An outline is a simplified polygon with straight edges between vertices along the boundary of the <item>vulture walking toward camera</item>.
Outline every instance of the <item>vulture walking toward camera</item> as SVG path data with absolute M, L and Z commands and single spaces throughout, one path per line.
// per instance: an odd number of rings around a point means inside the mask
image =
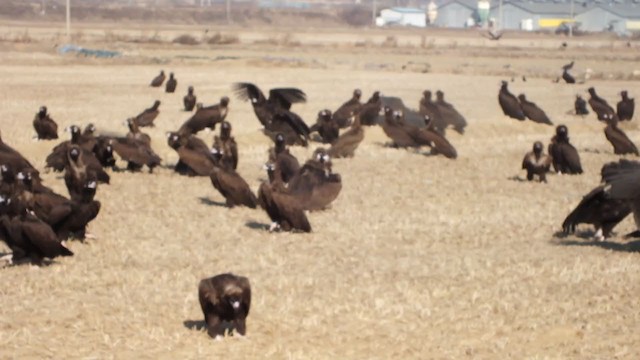
M 188 89 L 188 93 L 184 96 L 183 101 L 185 111 L 189 111 L 189 112 L 193 110 L 196 104 L 197 97 L 195 95 L 193 86 L 189 86 Z
M 633 117 L 634 112 L 635 104 L 634 98 L 629 98 L 626 90 L 620 93 L 622 99 L 617 103 L 617 114 L 620 121 L 631 120 Z
M 256 85 L 249 83 L 236 83 L 232 86 L 237 97 L 242 100 L 251 102 L 255 113 L 258 119 L 264 128 L 263 132 L 273 140 L 278 133 L 283 134 L 288 145 L 300 145 L 307 147 L 310 130 L 300 116 L 290 111 L 292 104 L 306 102 L 306 95 L 302 90 L 295 88 L 281 88 L 271 89 L 269 93 L 269 98 L 266 98 L 262 92 Z
M 533 146 L 532 151 L 528 152 L 523 159 L 522 168 L 527 171 L 527 180 L 532 181 L 537 174 L 540 182 L 546 182 L 546 175 L 549 171 L 551 166 L 552 161 L 551 157 L 543 153 L 543 145 L 540 141 L 536 141 Z
M 196 106 L 196 112 L 179 128 L 178 132 L 185 135 L 196 134 L 201 131 L 208 128 L 208 129 L 215 130 L 216 125 L 223 122 L 228 114 L 229 98 L 225 96 L 220 98 L 220 102 L 217 104 L 205 107 L 200 102 Z
M 419 111 L 421 115 L 429 117 L 431 129 L 439 133 L 444 135 L 448 124 L 441 116 L 439 108 L 433 100 L 432 97 L 432 92 L 429 90 L 425 90 L 421 99 L 419 103 Z
M 46 106 L 41 106 L 33 121 L 33 125 L 37 135 L 37 140 L 48 140 L 57 139 L 58 137 L 57 130 L 58 132 L 58 126 L 56 122 L 49 116 Z
M 551 121 L 547 116 L 545 112 L 534 103 L 527 100 L 525 94 L 521 94 L 517 97 L 519 99 L 522 111 L 527 118 L 537 123 L 545 124 L 550 125 L 554 125 Z
M 552 162 L 555 172 L 563 174 L 582 174 L 583 172 L 578 152 L 573 145 L 569 143 L 568 128 L 564 125 L 559 125 L 556 129 L 556 135 L 553 136 L 548 147 L 548 152 L 552 158 Z
M 344 128 L 349 127 L 354 116 L 359 112 L 362 104 L 360 100 L 362 94 L 360 89 L 355 89 L 353 92 L 352 98 L 343 104 L 334 112 L 332 117 L 333 121 L 337 124 L 339 128 Z
M 156 76 L 152 81 L 150 85 L 150 86 L 155 87 L 160 87 L 163 83 L 166 77 L 166 76 L 163 70 L 161 70 L 159 75 Z
M 246 277 L 235 275 L 231 273 L 224 273 L 213 277 L 201 280 L 198 287 L 198 296 L 204 318 L 207 328 L 208 335 L 216 340 L 220 340 L 224 337 L 226 328 L 230 328 L 230 332 L 235 331 L 234 336 L 244 336 L 246 333 L 246 319 L 249 314 L 251 303 L 251 289 L 249 281 Z
M 523 111 L 520 103 L 516 97 L 508 90 L 508 84 L 506 81 L 502 81 L 501 86 L 498 97 L 499 103 L 505 115 L 515 119 L 523 121 L 527 119 Z

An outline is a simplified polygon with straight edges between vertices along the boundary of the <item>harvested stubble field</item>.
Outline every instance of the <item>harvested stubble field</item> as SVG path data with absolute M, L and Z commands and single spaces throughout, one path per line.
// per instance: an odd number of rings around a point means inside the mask
M 122 50 L 123 57 L 108 60 L 59 56 L 46 40 L 1 43 L 0 126 L 3 138 L 40 168 L 55 142 L 34 142 L 31 121 L 39 106 L 45 104 L 61 127 L 92 122 L 102 131 L 126 133 L 121 121 L 149 106 L 156 99 L 163 101 L 156 128 L 147 130 L 165 166 L 152 173 L 113 172 L 112 183 L 97 190 L 103 210 L 89 228 L 98 239 L 68 243 L 76 255 L 42 268 L 26 265 L 0 269 L 0 358 L 194 358 L 281 359 L 574 358 L 587 359 L 638 358 L 640 311 L 638 307 L 640 263 L 637 244 L 621 237 L 635 227 L 629 218 L 617 227 L 618 236 L 600 244 L 589 239 L 590 226 L 580 227 L 579 236 L 555 238 L 564 217 L 598 183 L 601 165 L 617 159 L 594 115 L 583 118 L 567 115 L 576 93 L 584 93 L 589 85 L 613 103 L 622 89 L 639 96 L 637 81 L 595 79 L 578 86 L 551 83 L 561 65 L 576 58 L 579 73 L 589 66 L 596 73 L 630 73 L 638 50 L 595 39 L 579 39 L 585 46 L 556 51 L 557 37 L 507 42 L 505 47 L 469 35 L 466 46 L 453 46 L 445 35 L 433 38 L 445 45 L 390 47 L 366 41 L 368 35 L 352 34 L 346 43 L 369 45 L 282 46 L 265 42 L 248 46 L 240 31 L 240 43 L 227 46 L 113 43 L 97 40 L 81 45 Z M 466 134 L 447 133 L 459 154 L 457 161 L 389 147 L 381 128 L 367 128 L 365 140 L 353 159 L 334 160 L 334 171 L 342 175 L 344 189 L 329 211 L 309 213 L 312 234 L 269 233 L 263 228 L 270 222 L 264 211 L 222 207 L 223 200 L 207 178 L 182 178 L 170 169 L 178 157 L 166 144 L 165 131 L 176 129 L 189 115 L 181 110 L 181 99 L 188 85 L 194 85 L 199 100 L 214 104 L 236 81 L 252 81 L 266 91 L 271 87 L 296 86 L 308 93 L 308 103 L 293 107 L 310 124 L 320 109 L 338 107 L 358 87 L 367 98 L 374 90 L 403 98 L 408 106 L 416 108 L 423 89 L 441 89 L 469 122 Z M 510 88 L 542 106 L 554 122 L 567 124 L 586 171 L 582 176 L 550 176 L 548 185 L 524 181 L 521 159 L 536 139 L 548 143 L 554 128 L 504 117 L 496 100 L 500 80 L 517 75 Z M 210 340 L 203 328 L 196 287 L 199 279 L 229 270 L 251 278 L 253 298 L 247 339 Z M 266 177 L 262 168 L 270 142 L 261 133 L 250 105 L 232 98 L 229 118 L 240 149 L 239 172 L 255 190 Z M 174 95 L 147 86 L 160 69 L 176 73 L 179 88 Z M 60 174 L 44 173 L 45 183 L 61 193 L 67 194 Z M 640 140 L 636 119 L 624 128 L 633 140 Z M 304 161 L 315 146 L 292 149 Z M 421 63 L 431 66 L 426 74 L 403 65 Z M 210 144 L 211 133 L 200 135 Z

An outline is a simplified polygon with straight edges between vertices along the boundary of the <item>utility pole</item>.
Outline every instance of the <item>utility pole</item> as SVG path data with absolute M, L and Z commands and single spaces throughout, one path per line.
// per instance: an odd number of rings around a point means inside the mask
M 373 0 L 372 7 L 372 26 L 376 27 L 376 22 L 377 4 L 377 0 Z
M 571 17 L 572 21 L 569 25 L 569 37 L 572 37 L 573 33 L 573 27 L 575 23 L 574 14 L 574 0 L 571 0 L 571 7 L 570 5 Z
M 503 0 L 500 0 L 499 5 L 499 25 L 498 29 L 501 30 L 503 29 Z
M 68 40 L 70 40 L 71 33 L 70 12 L 70 0 L 66 0 L 66 35 Z
M 226 12 L 227 24 L 230 25 L 231 25 L 231 0 L 226 0 Z

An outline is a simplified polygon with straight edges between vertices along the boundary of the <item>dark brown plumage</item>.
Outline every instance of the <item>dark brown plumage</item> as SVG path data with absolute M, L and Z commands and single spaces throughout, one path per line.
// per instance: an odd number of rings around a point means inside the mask
M 166 83 L 165 88 L 165 92 L 170 93 L 174 93 L 177 86 L 177 81 L 175 78 L 173 73 L 170 73 L 169 78 Z
M 426 127 L 418 129 L 423 140 L 429 142 L 429 146 L 431 146 L 431 153 L 434 155 L 441 154 L 446 157 L 450 159 L 457 159 L 457 151 L 453 145 L 441 134 L 432 129 L 431 123 L 431 119 L 425 114 L 424 119 Z
M 578 115 L 584 116 L 589 114 L 589 112 L 587 108 L 587 103 L 580 95 L 576 95 L 576 99 L 574 103 L 574 106 L 575 114 Z
M 97 181 L 97 175 L 89 170 L 83 159 L 83 153 L 81 148 L 76 145 L 71 145 L 67 152 L 67 164 L 65 170 L 64 180 L 70 196 L 71 200 L 79 200 L 83 195 L 85 184 L 90 181 Z
M 421 99 L 419 103 L 419 110 L 420 114 L 424 116 L 428 116 L 431 120 L 431 125 L 433 130 L 441 134 L 444 134 L 448 125 L 444 120 L 440 114 L 439 108 L 433 100 L 432 97 L 432 92 L 429 90 L 425 90 Z
M 607 102 L 607 101 L 597 95 L 595 90 L 592 86 L 588 90 L 590 97 L 588 103 L 592 109 L 597 115 L 598 120 L 604 121 L 609 117 L 606 115 L 612 115 L 617 121 L 617 116 L 614 110 Z
M 38 175 L 39 175 L 38 171 L 35 168 L 24 156 L 10 146 L 5 143 L 0 134 L 0 165 L 6 165 L 10 167 L 17 172 L 27 170 L 31 170 Z
M 166 76 L 163 70 L 161 70 L 159 75 L 156 76 L 152 81 L 150 85 L 150 86 L 155 87 L 160 87 L 163 83 L 166 77 Z
M 154 152 L 149 143 L 143 140 L 139 140 L 132 137 L 122 137 L 113 139 L 112 145 L 113 149 L 123 160 L 127 162 L 127 170 L 134 171 L 140 171 L 145 164 L 151 173 L 155 167 L 161 164 L 161 158 Z
M 339 128 L 344 128 L 348 127 L 351 123 L 353 117 L 359 112 L 362 105 L 360 99 L 362 94 L 360 89 L 355 89 L 353 92 L 352 98 L 343 104 L 334 112 L 332 117 L 334 122 L 338 125 Z M 324 142 L 329 144 L 330 142 Z
M 46 106 L 42 106 L 36 114 L 33 121 L 33 125 L 37 135 L 37 139 L 42 140 L 46 140 L 57 139 L 58 137 L 57 131 L 58 127 L 55 121 L 48 114 Z
M 249 314 L 251 303 L 251 289 L 249 281 L 246 277 L 236 275 L 229 273 L 217 275 L 213 277 L 201 280 L 198 287 L 198 294 L 199 300 L 203 313 L 209 336 L 217 340 L 221 339 L 225 336 L 226 323 L 230 324 L 232 329 L 236 331 L 238 336 L 244 336 L 246 333 L 246 319 Z
M 571 84 L 575 84 L 576 82 L 575 78 L 570 74 L 569 75 L 568 70 L 564 69 L 562 74 L 562 78 L 566 83 Z
M 367 102 L 362 105 L 358 114 L 360 118 L 361 125 L 370 126 L 377 124 L 379 115 L 383 105 L 381 100 L 379 91 L 375 91 L 372 95 Z
M 342 134 L 331 146 L 328 151 L 328 154 L 332 157 L 336 158 L 353 157 L 355 153 L 355 151 L 363 140 L 365 133 L 364 129 L 361 125 L 360 116 L 356 115 L 350 129 Z
M 527 173 L 527 180 L 532 181 L 537 174 L 540 182 L 546 182 L 546 174 L 550 169 L 552 161 L 551 157 L 543 153 L 543 145 L 540 141 L 536 141 L 533 146 L 533 150 L 525 154 L 522 164 L 522 169 L 526 169 Z
M 213 170 L 214 165 L 216 161 L 205 143 L 200 139 L 194 135 L 182 135 L 177 132 L 171 132 L 167 134 L 168 141 L 168 145 L 178 153 L 179 159 L 174 168 L 175 171 L 183 175 L 194 176 L 209 176 Z
M 324 148 L 320 148 L 315 150 L 310 160 L 308 160 L 296 175 L 290 182 L 288 188 L 288 192 L 297 199 L 299 206 L 304 210 L 308 210 L 312 211 L 325 209 L 337 198 L 342 188 L 341 175 L 332 173 L 331 157 Z
M 71 132 L 71 140 L 65 141 L 55 146 L 50 154 L 46 157 L 46 168 L 50 168 L 56 171 L 63 171 L 68 165 L 68 154 L 69 150 L 72 146 L 76 146 L 81 150 L 84 162 L 90 171 L 96 175 L 96 179 L 102 183 L 109 183 L 110 177 L 103 168 L 101 163 L 93 152 L 96 148 L 97 144 L 97 139 L 93 136 L 92 131 L 81 133 L 79 127 L 72 125 L 67 130 Z M 94 128 L 91 124 L 87 128 Z
M 215 136 L 211 152 L 215 155 L 219 155 L 220 159 L 218 163 L 221 166 L 226 169 L 230 169 L 234 170 L 237 168 L 238 160 L 238 152 L 236 140 L 231 135 L 231 123 L 224 121 L 221 125 L 220 136 Z
M 0 223 L 6 235 L 1 237 L 12 250 L 12 261 L 15 262 L 24 258 L 29 258 L 34 262 L 38 264 L 42 264 L 44 258 L 52 259 L 61 256 L 72 256 L 74 253 L 62 244 L 51 227 L 36 216 L 34 212 L 29 209 L 25 208 L 20 216 L 10 218 L 5 215 L 0 218 Z
M 266 211 L 272 222 L 269 230 L 272 231 L 279 229 L 285 231 L 293 231 L 312 232 L 311 226 L 298 199 L 290 193 L 284 185 L 280 176 L 280 172 L 275 168 L 274 164 L 266 164 L 269 181 L 261 184 L 258 191 L 258 200 L 261 207 Z
M 526 117 L 517 98 L 508 90 L 508 84 L 506 81 L 502 81 L 501 89 L 500 89 L 498 98 L 499 102 L 504 114 L 505 115 L 515 119 L 523 121 L 526 120 Z
M 442 121 L 448 126 L 452 126 L 455 131 L 463 135 L 464 130 L 467 125 L 467 122 L 463 115 L 458 112 L 453 105 L 445 101 L 443 92 L 439 90 L 436 93 L 436 100 L 435 104 L 437 108 L 437 115 L 440 116 Z
M 299 145 L 307 147 L 310 130 L 300 116 L 290 110 L 292 103 L 306 102 L 306 95 L 302 90 L 295 88 L 283 88 L 271 89 L 268 100 L 259 88 L 253 84 L 249 83 L 236 83 L 232 86 L 237 97 L 244 101 L 251 101 L 255 113 L 258 119 L 264 128 L 263 132 L 273 140 L 278 133 L 283 134 L 288 145 Z
M 340 127 L 330 110 L 326 109 L 320 111 L 317 118 L 316 123 L 310 127 L 310 133 L 317 132 L 320 136 L 322 143 L 330 144 L 334 142 L 339 136 Z
M 153 105 L 149 108 L 146 109 L 136 116 L 135 117 L 135 122 L 138 127 L 155 127 L 154 121 L 159 114 L 159 107 L 161 103 L 159 100 L 155 100 Z
M 256 208 L 257 204 L 257 200 L 255 195 L 251 190 L 248 184 L 235 170 L 223 168 L 216 163 L 210 175 L 210 177 L 213 187 L 225 198 L 227 207 L 244 206 L 251 208 Z M 217 154 L 217 157 L 216 161 L 219 161 L 220 154 Z
M 181 134 L 195 134 L 207 128 L 214 130 L 217 124 L 224 121 L 228 113 L 229 98 L 225 96 L 220 99 L 219 104 L 217 104 L 205 107 L 199 102 L 196 106 L 196 112 L 182 125 L 178 131 Z
M 394 111 L 389 107 L 384 107 L 384 120 L 381 125 L 385 134 L 392 140 L 392 145 L 395 147 L 411 147 L 430 146 L 431 144 L 430 140 L 426 138 L 424 133 L 420 131 L 418 127 L 404 123 L 402 111 Z
M 624 201 L 630 208 L 633 213 L 637 230 L 627 236 L 637 237 L 640 232 L 640 162 L 622 159 L 615 163 L 610 163 L 603 166 L 601 173 L 603 182 L 605 183 L 604 191 L 609 199 Z
M 630 154 L 640 155 L 636 146 L 629 138 L 623 130 L 619 128 L 617 120 L 613 118 L 610 114 L 605 114 L 607 125 L 604 130 L 605 135 L 607 139 L 612 145 L 614 148 L 614 153 L 619 155 Z
M 554 125 L 551 121 L 547 116 L 545 112 L 534 103 L 527 100 L 525 94 L 521 94 L 517 97 L 520 102 L 521 108 L 526 117 L 535 122 L 550 125 Z
M 564 125 L 559 125 L 556 129 L 556 135 L 552 137 L 551 141 L 548 148 L 549 155 L 552 157 L 552 162 L 554 169 L 557 173 L 568 174 L 580 174 L 584 171 L 582 169 L 579 155 L 576 149 L 569 143 L 568 128 Z
M 279 172 L 278 176 L 282 179 L 283 183 L 288 183 L 298 172 L 300 168 L 300 165 L 296 157 L 291 154 L 288 149 L 283 135 L 281 134 L 277 134 L 274 140 L 275 146 L 269 150 L 269 162 L 275 165 L 275 171 Z
M 193 86 L 189 86 L 188 89 L 188 93 L 184 96 L 183 101 L 185 111 L 191 111 L 195 108 L 197 98 L 194 93 L 194 89 Z
M 586 195 L 583 198 L 573 211 L 566 217 L 562 224 L 563 232 L 566 234 L 574 233 L 578 224 L 592 224 L 596 228 L 595 239 L 601 241 L 610 238 L 613 228 L 631 213 L 631 208 L 626 200 L 613 199 L 608 196 L 606 190 L 606 185 L 599 185 Z
M 635 102 L 633 98 L 629 98 L 626 90 L 620 93 L 622 99 L 617 103 L 617 114 L 620 121 L 632 120 L 635 106 Z

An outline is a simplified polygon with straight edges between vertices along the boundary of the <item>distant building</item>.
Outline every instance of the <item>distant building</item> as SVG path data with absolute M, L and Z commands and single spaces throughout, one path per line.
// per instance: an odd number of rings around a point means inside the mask
M 581 24 L 579 29 L 587 31 L 612 31 L 620 34 L 632 31 L 640 31 L 640 5 L 634 4 L 618 4 L 614 6 L 606 5 L 598 5 L 582 12 L 576 16 L 576 20 Z
M 384 9 L 380 11 L 380 16 L 376 18 L 376 26 L 383 26 L 394 25 L 403 26 L 426 27 L 427 21 L 427 15 L 425 10 L 414 8 L 407 8 L 393 7 L 395 8 Z
M 478 6 L 478 0 L 448 0 L 438 6 L 438 13 L 433 25 L 440 27 L 461 28 L 468 27 L 473 21 L 473 25 L 479 23 L 480 17 L 477 10 Z
M 504 1 L 502 8 L 503 15 L 501 24 L 499 7 L 494 5 L 491 10 L 490 17 L 496 20 L 502 29 L 516 29 L 529 30 L 554 29 L 564 22 L 571 22 L 571 7 L 570 3 L 536 2 L 526 2 Z M 574 6 L 574 14 L 578 14 L 579 6 Z

